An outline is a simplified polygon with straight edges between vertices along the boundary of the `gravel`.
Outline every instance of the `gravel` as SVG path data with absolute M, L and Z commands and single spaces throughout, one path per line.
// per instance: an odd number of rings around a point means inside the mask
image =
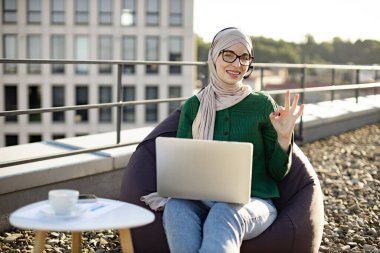
M 380 253 L 380 222 L 379 218 L 380 212 L 380 176 L 379 172 L 380 164 L 380 124 L 374 124 L 330 138 L 303 145 L 301 148 L 310 160 L 316 170 L 321 183 L 322 190 L 324 194 L 325 212 L 325 217 L 324 232 L 320 252 L 355 252 Z
M 301 148 L 310 160 L 317 172 L 324 195 L 325 211 L 325 220 L 323 237 L 319 252 L 349 252 L 380 253 L 380 192 L 380 177 L 379 173 L 380 163 L 380 124 L 374 124 L 333 137 L 302 145 Z M 92 232 L 86 232 L 82 234 L 83 245 L 82 252 L 92 252 L 96 253 L 109 252 L 121 252 L 119 237 L 115 231 L 111 230 Z M 0 234 L 0 252 L 16 253 L 21 252 L 33 252 L 34 232 L 29 230 L 12 230 Z M 46 241 L 46 252 L 70 252 L 71 234 L 67 233 L 50 232 Z

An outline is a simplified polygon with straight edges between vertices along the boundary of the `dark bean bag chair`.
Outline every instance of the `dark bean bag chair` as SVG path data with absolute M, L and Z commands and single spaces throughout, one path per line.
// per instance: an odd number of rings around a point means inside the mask
M 291 170 L 284 180 L 279 183 L 281 198 L 273 200 L 278 210 L 278 217 L 270 227 L 258 237 L 243 242 L 240 252 L 298 252 L 303 253 L 318 252 L 322 237 L 324 220 L 323 196 L 317 176 L 312 166 L 306 157 L 296 144 L 294 144 Z M 180 113 L 179 108 L 156 127 L 138 146 L 131 158 L 125 170 L 122 180 L 120 200 L 132 203 L 148 209 L 144 202 L 140 201 L 140 197 L 156 191 L 156 170 L 155 147 L 155 138 L 159 136 L 175 137 Z M 132 235 L 135 253 L 169 252 L 168 246 L 162 224 L 162 212 L 155 212 L 155 219 L 154 223 L 138 228 L 132 229 Z

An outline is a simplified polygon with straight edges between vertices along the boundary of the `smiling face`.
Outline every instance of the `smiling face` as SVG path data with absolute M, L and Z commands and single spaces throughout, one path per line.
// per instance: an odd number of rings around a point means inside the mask
M 216 71 L 218 76 L 221 80 L 227 84 L 234 85 L 239 82 L 241 82 L 249 67 L 250 66 L 244 66 L 240 64 L 239 58 L 236 58 L 234 62 L 230 63 L 227 62 L 223 60 L 222 55 L 220 53 L 216 61 Z M 230 47 L 225 49 L 225 50 L 229 50 L 233 51 L 236 55 L 240 56 L 244 54 L 249 54 L 249 53 L 244 45 L 240 43 L 239 43 Z

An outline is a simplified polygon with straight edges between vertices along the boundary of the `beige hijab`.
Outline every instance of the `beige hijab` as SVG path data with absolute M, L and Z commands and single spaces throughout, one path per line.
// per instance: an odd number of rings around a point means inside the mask
M 192 126 L 193 139 L 206 139 L 213 140 L 214 127 L 216 111 L 222 110 L 230 107 L 240 102 L 241 101 L 252 92 L 251 87 L 240 82 L 233 85 L 227 84 L 220 79 L 216 71 L 216 66 L 215 64 L 221 50 L 226 49 L 236 44 L 240 43 L 244 45 L 248 52 L 252 52 L 252 44 L 251 39 L 240 30 L 236 28 L 227 28 L 227 29 L 220 31 L 215 37 L 210 47 L 207 61 L 210 75 L 210 84 L 197 95 L 200 102 L 200 106 Z

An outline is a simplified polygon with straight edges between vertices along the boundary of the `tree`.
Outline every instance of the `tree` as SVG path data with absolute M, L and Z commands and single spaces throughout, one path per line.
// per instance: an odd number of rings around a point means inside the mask
M 299 46 L 293 43 L 286 42 L 282 40 L 276 41 L 275 40 L 263 37 L 256 37 L 252 38 L 254 46 L 255 62 L 265 62 L 272 63 L 276 62 L 289 63 L 300 63 L 300 57 Z
M 297 44 L 298 43 L 288 42 L 281 40 L 274 40 L 270 38 L 260 37 L 252 37 L 254 52 L 255 62 L 264 63 L 308 63 L 313 64 L 317 63 L 336 64 L 358 64 L 365 65 L 380 64 L 380 41 L 372 40 L 358 40 L 352 44 L 350 41 L 343 41 L 340 37 L 335 37 L 332 41 L 317 43 L 312 35 L 308 34 L 305 37 L 305 42 Z M 197 37 L 197 44 L 198 46 L 197 61 L 206 61 L 210 44 L 204 42 L 202 38 Z
M 202 38 L 196 35 L 197 47 L 197 57 L 196 61 L 206 62 L 208 57 L 208 53 L 210 45 L 210 43 L 206 43 Z M 207 85 L 208 81 L 208 67 L 206 66 L 201 66 L 197 67 L 197 79 L 202 81 L 202 86 L 203 86 Z

